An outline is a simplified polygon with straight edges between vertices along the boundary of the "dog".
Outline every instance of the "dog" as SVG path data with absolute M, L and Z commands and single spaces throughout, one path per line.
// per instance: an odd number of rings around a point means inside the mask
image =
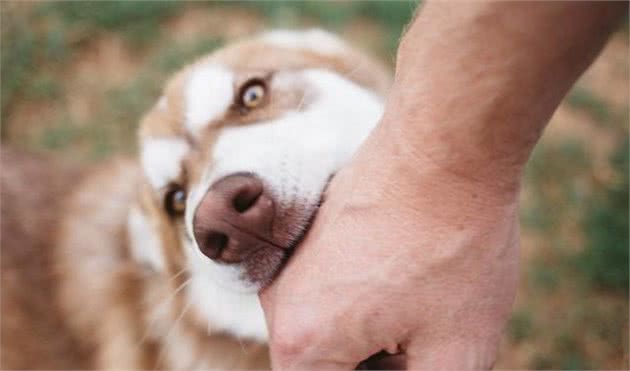
M 139 122 L 139 158 L 117 158 L 95 168 L 85 169 L 60 164 L 49 158 L 29 156 L 7 148 L 2 151 L 2 355 L 1 368 L 148 369 L 269 368 L 267 328 L 257 293 L 272 281 L 308 230 L 331 178 L 350 158 L 380 119 L 390 79 L 387 68 L 328 32 L 316 29 L 299 31 L 278 30 L 229 44 L 180 70 L 166 85 L 163 94 Z

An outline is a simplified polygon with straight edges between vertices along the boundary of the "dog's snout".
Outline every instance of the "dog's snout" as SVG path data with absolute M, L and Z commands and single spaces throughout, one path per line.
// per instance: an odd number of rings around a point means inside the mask
M 193 224 L 194 236 L 202 253 L 212 259 L 228 263 L 236 263 L 241 261 L 258 248 L 267 246 L 271 240 L 271 229 L 275 211 L 273 199 L 265 190 L 263 183 L 255 176 L 247 174 L 239 174 L 226 177 L 212 185 L 202 200 L 195 213 Z

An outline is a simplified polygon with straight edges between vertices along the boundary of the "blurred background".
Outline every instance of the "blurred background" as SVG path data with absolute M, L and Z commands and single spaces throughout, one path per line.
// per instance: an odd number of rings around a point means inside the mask
M 249 35 L 274 27 L 322 27 L 338 33 L 357 46 L 371 52 L 392 67 L 399 36 L 417 4 L 404 1 L 336 2 L 116 2 L 50 2 L 2 1 L 1 5 L 1 143 L 89 163 L 97 162 L 116 154 L 135 153 L 135 130 L 139 117 L 157 98 L 165 79 L 182 65 L 236 37 Z M 628 211 L 629 33 L 627 20 L 615 33 L 601 55 L 570 92 L 553 117 L 528 166 L 522 198 L 522 278 L 513 314 L 503 339 L 497 368 L 530 369 L 623 369 L 628 367 Z

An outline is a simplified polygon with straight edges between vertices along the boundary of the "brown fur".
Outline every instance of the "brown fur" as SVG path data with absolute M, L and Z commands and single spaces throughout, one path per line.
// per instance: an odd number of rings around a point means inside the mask
M 58 281 L 52 269 L 52 240 L 59 224 L 59 211 L 67 194 L 73 189 L 73 181 L 79 173 L 77 169 L 62 165 L 44 156 L 29 156 L 13 150 L 3 149 L 0 158 L 1 213 L 0 244 L 1 278 L 1 296 L 0 369 L 63 369 L 88 367 L 87 347 L 69 331 L 53 295 Z
M 154 190 L 146 182 L 136 162 L 129 159 L 116 159 L 86 172 L 58 164 L 49 158 L 29 156 L 9 150 L 3 150 L 1 166 L 1 214 L 2 314 L 0 367 L 4 369 L 83 369 L 98 368 L 121 369 L 170 368 L 187 369 L 208 365 L 214 368 L 269 368 L 269 358 L 267 345 L 240 341 L 210 328 L 194 311 L 188 311 L 184 290 L 177 291 L 188 279 L 180 240 L 183 219 L 167 215 L 163 206 L 164 190 Z M 261 78 L 274 71 L 313 67 L 328 68 L 378 93 L 384 93 L 390 79 L 383 68 L 361 54 L 350 50 L 331 56 L 264 45 L 257 41 L 244 41 L 227 47 L 195 63 L 214 60 L 235 70 L 237 85 L 254 75 Z M 185 164 L 205 162 L 220 128 L 226 125 L 242 125 L 275 117 L 302 104 L 303 96 L 297 85 L 292 91 L 271 93 L 263 105 L 246 114 L 229 111 L 195 138 L 184 130 L 183 85 L 190 67 L 173 76 L 165 90 L 168 108 L 153 107 L 142 120 L 139 137 L 183 137 L 196 149 L 187 154 L 178 183 L 197 182 L 200 174 L 193 173 L 197 167 Z M 154 230 L 158 231 L 166 265 L 165 272 L 159 272 L 136 261 L 131 256 L 127 226 L 129 211 L 133 206 L 149 217 Z
M 165 362 L 170 348 L 187 339 L 193 356 L 182 368 L 190 368 L 200 361 L 222 368 L 267 368 L 269 364 L 266 345 L 240 342 L 226 335 L 209 336 L 192 316 L 185 316 L 176 322 L 184 307 L 183 298 L 178 294 L 160 317 L 148 320 L 152 311 L 161 303 L 170 298 L 177 281 L 152 273 L 131 260 L 126 248 L 125 224 L 128 208 L 136 196 L 140 174 L 135 164 L 129 160 L 116 160 L 88 173 L 83 182 L 70 186 L 77 179 L 75 170 L 62 167 L 43 157 L 27 155 L 10 150 L 2 150 L 2 159 L 2 348 L 1 369 L 90 369 L 94 368 L 129 369 L 164 368 L 170 366 Z M 60 231 L 55 245 L 55 231 Z M 149 335 L 150 330 L 157 332 L 153 336 Z

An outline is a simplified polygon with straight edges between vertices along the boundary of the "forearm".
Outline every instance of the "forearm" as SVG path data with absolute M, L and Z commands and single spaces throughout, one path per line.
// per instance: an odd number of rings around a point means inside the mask
M 383 125 L 396 143 L 396 148 L 402 158 L 414 158 L 426 165 L 432 164 L 468 179 L 493 179 L 494 184 L 517 188 L 521 170 L 542 130 L 562 98 L 574 82 L 595 57 L 626 8 L 626 3 L 541 2 L 516 3 L 512 2 L 430 2 L 425 5 L 403 38 L 399 50 L 394 87 L 388 103 Z
M 402 352 L 408 369 L 488 369 L 493 363 L 503 327 L 509 315 L 518 282 L 518 185 L 521 169 L 547 120 L 566 91 L 603 45 L 614 20 L 626 4 L 546 3 L 455 3 L 451 2 L 427 3 L 404 38 L 400 48 L 395 82 L 382 121 L 350 162 L 332 179 L 312 227 L 274 284 L 261 294 L 270 327 L 272 356 L 275 369 L 350 369 L 378 351 Z

